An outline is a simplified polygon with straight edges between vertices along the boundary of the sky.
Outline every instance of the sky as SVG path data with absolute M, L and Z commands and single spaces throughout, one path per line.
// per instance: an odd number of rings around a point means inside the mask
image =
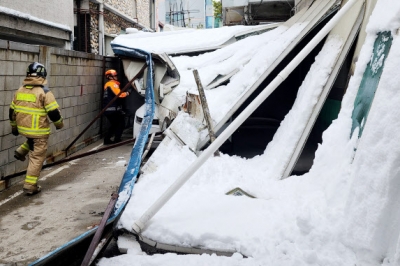
M 400 39 L 397 32 L 400 27 L 400 1 L 378 0 L 366 28 L 367 35 L 360 52 L 354 73 L 349 82 L 338 117 L 323 134 L 323 140 L 317 150 L 311 170 L 306 174 L 279 180 L 282 166 L 294 144 L 290 141 L 298 135 L 315 103 L 321 85 L 328 77 L 341 42 L 335 38 L 329 39 L 311 67 L 300 88 L 294 106 L 282 122 L 274 138 L 265 149 L 264 153 L 251 159 L 225 155 L 210 158 L 181 188 L 148 223 L 142 232 L 142 236 L 164 244 L 233 252 L 233 256 L 160 254 L 151 256 L 145 254 L 136 243 L 123 236 L 118 239 L 118 245 L 127 249 L 127 254 L 101 259 L 97 265 L 187 265 L 191 266 L 210 265 L 297 265 L 400 265 L 400 212 L 398 205 L 400 198 L 400 143 L 397 136 L 400 129 L 399 110 L 400 98 L 398 94 L 400 83 L 397 77 L 400 64 Z M 259 36 L 250 37 L 213 52 L 194 57 L 178 57 L 172 58 L 181 75 L 181 83 L 174 91 L 176 97 L 181 97 L 183 92 L 194 89 L 193 75 L 189 69 L 197 68 L 204 83 L 218 72 L 222 73 L 238 67 L 240 71 L 232 78 L 229 84 L 207 92 L 211 115 L 217 122 L 232 104 L 261 74 L 270 61 L 304 25 L 294 25 L 289 30 L 283 26 Z M 159 146 L 150 161 L 154 164 L 148 166 L 135 185 L 132 196 L 119 222 L 118 227 L 130 230 L 132 225 L 153 203 L 196 159 L 196 155 L 186 146 L 181 146 L 172 140 Z M 361 138 L 354 134 L 350 137 L 354 103 L 365 69 L 371 59 L 376 33 L 389 30 L 394 38 L 389 54 L 374 65 L 375 69 L 381 67 L 384 58 L 384 68 Z M 228 196 L 224 194 L 237 186 L 256 198 Z M 181 112 L 177 118 L 183 124 L 191 119 Z

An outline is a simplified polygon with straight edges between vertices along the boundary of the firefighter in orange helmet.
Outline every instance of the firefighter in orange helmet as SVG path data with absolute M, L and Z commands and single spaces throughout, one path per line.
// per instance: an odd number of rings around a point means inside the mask
M 120 142 L 123 131 L 125 127 L 125 113 L 122 107 L 123 103 L 122 100 L 128 96 L 130 92 L 124 92 L 120 94 L 121 90 L 119 85 L 117 73 L 114 69 L 110 69 L 105 72 L 105 74 L 107 81 L 104 86 L 103 103 L 103 108 L 109 104 L 115 97 L 117 95 L 119 95 L 118 99 L 111 104 L 105 111 L 104 113 L 110 125 L 105 135 L 104 141 L 104 145 L 116 143 Z M 114 136 L 114 140 L 110 139 Z
M 23 84 L 16 92 L 10 106 L 9 117 L 13 135 L 17 136 L 20 134 L 26 137 L 27 141 L 20 146 L 14 153 L 14 157 L 19 160 L 24 161 L 27 154 L 29 153 L 29 162 L 23 188 L 24 192 L 30 195 L 40 192 L 41 188 L 37 183 L 46 156 L 50 131 L 50 119 L 54 124 L 57 130 L 63 128 L 63 119 L 60 112 L 58 104 L 53 94 L 47 86 L 47 82 L 46 78 L 47 74 L 45 67 L 41 63 L 34 62 L 28 66 L 26 78 L 24 79 Z

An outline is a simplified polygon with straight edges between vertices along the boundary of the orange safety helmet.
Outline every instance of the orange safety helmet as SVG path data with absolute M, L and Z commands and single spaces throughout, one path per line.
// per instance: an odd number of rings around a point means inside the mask
M 110 69 L 105 72 L 105 75 L 107 78 L 114 77 L 112 78 L 117 77 L 117 73 L 114 69 Z

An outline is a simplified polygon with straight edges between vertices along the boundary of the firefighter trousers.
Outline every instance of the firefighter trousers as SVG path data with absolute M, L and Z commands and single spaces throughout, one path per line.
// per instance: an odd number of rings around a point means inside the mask
M 26 142 L 21 145 L 16 151 L 20 153 L 25 156 L 29 151 L 29 162 L 26 175 L 25 182 L 33 185 L 37 184 L 38 179 L 43 165 L 44 159 L 45 161 L 48 145 L 48 138 L 28 138 Z

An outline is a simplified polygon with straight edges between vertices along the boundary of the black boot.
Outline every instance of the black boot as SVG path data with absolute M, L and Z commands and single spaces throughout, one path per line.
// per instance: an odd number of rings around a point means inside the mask
M 16 150 L 15 152 L 14 150 L 14 158 L 21 161 L 25 161 L 26 158 L 24 157 L 26 156 L 20 153 Z
M 103 145 L 104 144 L 105 145 L 109 145 L 114 143 L 115 142 L 110 139 L 104 139 Z

